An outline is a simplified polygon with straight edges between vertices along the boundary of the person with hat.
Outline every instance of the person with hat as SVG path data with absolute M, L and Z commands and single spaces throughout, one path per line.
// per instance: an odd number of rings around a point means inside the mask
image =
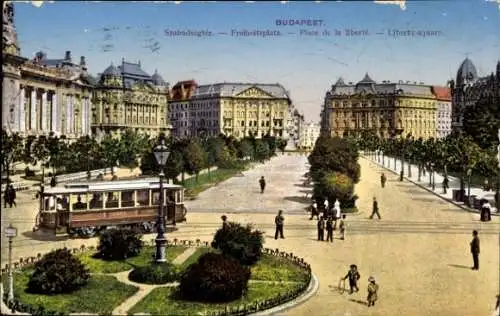
M 378 203 L 376 197 L 373 197 L 373 201 L 372 212 L 369 218 L 369 219 L 373 219 L 374 215 L 378 215 L 377 216 L 380 220 L 381 218 L 379 211 Z
M 324 237 L 325 223 L 324 218 L 322 215 L 317 222 L 317 229 L 318 237 L 318 241 L 324 241 Z
M 264 176 L 263 175 L 259 181 L 261 192 L 261 194 L 263 194 L 265 189 L 266 183 L 265 178 L 264 180 Z
M 360 275 L 358 271 L 357 265 L 353 264 L 351 264 L 350 267 L 350 269 L 347 274 L 343 279 L 344 280 L 349 279 L 350 293 L 348 294 L 352 294 L 354 291 L 354 289 L 357 293 L 359 290 L 359 289 L 357 285 L 357 281 L 360 279 Z
M 326 225 L 327 236 L 326 241 L 329 242 L 327 241 L 333 242 L 333 237 L 334 223 L 332 215 L 327 218 Z
M 377 294 L 379 287 L 378 283 L 377 285 L 375 279 L 373 276 L 370 276 L 368 280 L 369 281 L 368 288 L 368 295 L 367 297 L 368 307 L 373 306 L 375 305 L 375 301 L 378 299 Z
M 384 188 L 385 186 L 385 182 L 386 184 L 387 179 L 384 173 L 382 173 L 381 176 L 380 181 L 381 179 L 381 187 Z
M 227 217 L 226 215 L 222 215 L 221 218 L 223 222 L 222 223 L 222 228 L 224 229 L 228 228 Z
M 473 265 L 472 269 L 475 270 L 479 270 L 479 261 L 480 245 L 480 241 L 479 239 L 477 230 L 474 230 L 472 234 L 473 234 L 473 239 L 470 244 L 472 256 L 473 258 Z

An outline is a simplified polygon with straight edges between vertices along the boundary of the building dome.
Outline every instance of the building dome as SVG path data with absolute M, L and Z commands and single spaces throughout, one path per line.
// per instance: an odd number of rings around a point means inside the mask
M 459 68 L 457 74 L 457 78 L 456 83 L 457 85 L 461 85 L 467 82 L 473 81 L 477 79 L 478 77 L 476 68 L 470 59 L 466 58 L 462 63 Z
M 156 69 L 155 72 L 151 77 L 154 84 L 154 85 L 159 86 L 165 86 L 166 84 L 166 83 L 160 74 L 159 74 Z
M 107 68 L 106 69 L 102 74 L 104 76 L 111 76 L 120 77 L 121 75 L 121 71 L 117 67 L 116 68 L 112 62 L 111 65 Z

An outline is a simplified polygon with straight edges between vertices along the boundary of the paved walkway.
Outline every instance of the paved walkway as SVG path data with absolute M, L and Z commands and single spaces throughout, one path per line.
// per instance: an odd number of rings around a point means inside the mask
M 168 234 L 167 238 L 211 240 L 215 231 L 221 224 L 220 215 L 227 214 L 230 221 L 250 223 L 265 233 L 265 247 L 278 248 L 304 258 L 310 264 L 320 283 L 320 287 L 316 295 L 301 305 L 284 313 L 291 316 L 314 315 L 322 316 L 341 315 L 416 315 L 459 315 L 464 316 L 491 315 L 494 309 L 495 297 L 499 292 L 499 251 L 500 217 L 494 217 L 492 222 L 479 222 L 479 214 L 466 212 L 408 181 L 399 182 L 396 174 L 388 173 L 387 188 L 380 188 L 380 174 L 384 169 L 364 159 L 360 159 L 361 169 L 361 179 L 355 189 L 359 197 L 357 205 L 363 213 L 357 216 L 348 216 L 346 240 L 342 241 L 336 238 L 333 243 L 316 242 L 316 222 L 308 220 L 309 216 L 305 211 L 304 190 L 311 190 L 301 186 L 303 174 L 307 171 L 306 156 L 285 156 L 278 157 L 263 165 L 245 172 L 245 176 L 231 179 L 200 194 L 197 200 L 188 202 L 187 223 L 177 225 L 178 230 Z M 81 244 L 95 244 L 95 239 L 59 240 L 42 240 L 40 236 L 24 235 L 15 239 L 14 254 L 25 256 L 59 247 L 65 244 L 75 248 Z M 358 264 L 361 273 L 360 292 L 352 295 L 340 294 L 336 289 L 339 278 L 344 276 L 350 263 Z M 472 259 L 469 252 L 470 232 L 476 228 L 479 232 L 481 242 L 480 271 L 471 271 Z M 368 308 L 360 302 L 366 299 L 367 277 L 374 275 L 380 285 L 379 300 L 374 308 Z M 279 208 L 285 209 L 285 239 L 274 240 L 274 216 Z M 33 220 L 29 209 L 25 205 L 14 210 L 8 210 L 5 219 L 17 218 L 19 224 Z M 368 220 L 373 195 L 378 198 L 382 220 Z M 265 194 L 260 194 L 257 181 L 264 174 L 268 183 Z
M 427 172 L 425 176 L 421 174 L 420 181 L 418 175 L 418 166 L 414 165 L 410 165 L 411 177 L 409 177 L 408 170 L 408 163 L 404 162 L 404 178 L 430 191 L 448 201 L 456 205 L 472 211 L 479 212 L 479 210 L 469 208 L 462 202 L 453 201 L 453 190 L 460 190 L 460 179 L 455 177 L 448 176 L 449 182 L 449 187 L 446 193 L 443 193 L 443 189 L 442 184 L 444 179 L 444 175 L 438 173 L 434 173 L 434 177 L 435 189 L 432 188 L 430 177 L 430 173 Z M 399 175 L 401 170 L 401 160 L 389 157 L 374 159 L 373 156 L 365 156 L 365 158 L 376 164 L 385 168 Z M 478 198 L 482 197 L 488 199 L 492 206 L 495 206 L 495 202 L 494 198 L 495 192 L 491 190 L 486 192 L 483 188 L 471 187 L 470 192 L 471 196 L 474 195 Z M 466 195 L 468 190 L 466 181 L 465 186 Z M 496 213 L 498 207 L 494 207 L 493 213 Z

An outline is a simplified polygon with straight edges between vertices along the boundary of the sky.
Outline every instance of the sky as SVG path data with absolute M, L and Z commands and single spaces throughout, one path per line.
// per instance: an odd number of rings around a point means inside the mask
M 481 75 L 491 74 L 500 58 L 500 0 L 449 0 L 444 1 L 401 1 L 394 3 L 366 1 L 317 1 L 289 2 L 271 1 L 262 3 L 201 1 L 195 2 L 165 1 L 135 2 L 55 1 L 33 3 L 15 2 L 15 19 L 22 55 L 29 58 L 41 50 L 47 53 L 47 58 L 64 58 L 64 51 L 71 51 L 75 62 L 84 54 L 90 72 L 94 75 L 101 72 L 113 62 L 117 66 L 123 58 L 132 62 L 140 61 L 143 69 L 152 75 L 156 69 L 172 87 L 177 81 L 194 79 L 200 84 L 223 82 L 279 83 L 289 91 L 293 103 L 305 116 L 306 121 L 318 122 L 325 94 L 340 76 L 347 82 L 359 82 L 367 72 L 374 80 L 423 82 L 432 85 L 443 85 L 455 75 L 460 64 L 468 55 Z M 189 31 L 194 34 L 204 30 L 205 36 L 174 36 L 176 31 Z M 244 30 L 269 32 L 271 36 L 242 35 Z M 311 21 L 301 25 L 278 25 L 279 21 Z M 346 29 L 358 31 L 355 35 L 346 35 Z M 407 35 L 401 31 L 421 31 Z M 396 37 L 394 30 L 401 32 Z

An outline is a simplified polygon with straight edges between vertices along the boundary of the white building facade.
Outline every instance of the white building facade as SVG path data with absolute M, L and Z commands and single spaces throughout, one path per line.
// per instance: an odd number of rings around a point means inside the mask
M 303 125 L 300 131 L 299 137 L 299 141 L 298 145 L 299 149 L 312 150 L 314 147 L 316 141 L 320 135 L 321 126 L 319 124 L 313 123 L 308 123 Z

